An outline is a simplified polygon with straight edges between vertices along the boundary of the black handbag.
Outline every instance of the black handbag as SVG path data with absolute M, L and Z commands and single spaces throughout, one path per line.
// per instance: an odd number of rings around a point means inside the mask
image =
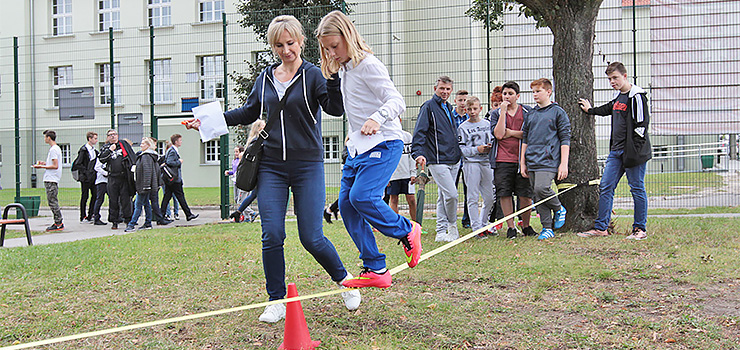
M 271 129 L 272 125 L 277 118 L 276 117 L 281 111 L 285 105 L 285 101 L 287 97 L 289 89 L 298 84 L 293 84 L 288 89 L 283 97 L 279 102 L 277 110 L 268 118 L 264 128 L 258 134 L 254 139 L 250 140 L 248 145 L 243 154 L 237 168 L 235 179 L 235 186 L 244 191 L 251 191 L 256 187 L 260 162 L 263 155 L 263 144 L 269 135 L 267 131 Z

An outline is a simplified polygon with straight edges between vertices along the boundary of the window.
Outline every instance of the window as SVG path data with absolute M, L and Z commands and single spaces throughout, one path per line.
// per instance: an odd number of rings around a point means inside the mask
M 201 100 L 208 100 L 223 99 L 223 55 L 214 55 L 212 56 L 204 56 L 200 57 L 200 96 Z
M 53 87 L 53 106 L 58 108 L 59 104 L 59 88 L 71 86 L 73 82 L 72 66 L 63 66 L 59 67 L 52 67 Z
M 172 82 L 171 59 L 161 59 L 159 60 L 154 60 L 153 69 L 154 67 L 154 99 L 155 103 L 169 102 L 173 102 L 172 89 Z
M 324 153 L 324 161 L 335 161 L 341 159 L 341 150 L 340 148 L 341 144 L 339 141 L 339 136 L 332 136 L 328 137 L 323 137 Z
M 148 0 L 148 22 L 150 26 L 156 27 L 171 26 L 171 0 Z
M 120 0 L 98 0 L 98 17 L 99 31 L 106 31 L 111 27 L 115 30 L 120 29 Z
M 219 163 L 219 140 L 212 140 L 203 144 L 204 146 L 204 163 L 208 164 Z
M 99 81 L 99 92 L 100 98 L 99 103 L 102 105 L 108 105 L 111 103 L 110 68 L 110 63 L 103 63 L 98 65 Z M 121 86 L 120 67 L 120 63 L 116 62 L 114 64 L 114 85 L 115 101 L 116 105 L 122 104 L 121 99 Z
M 157 143 L 156 152 L 160 155 L 164 155 L 166 150 L 167 142 L 165 141 L 157 141 Z
M 199 8 L 200 22 L 207 22 L 222 21 L 222 15 L 224 12 L 224 0 L 200 0 Z
M 62 165 L 65 166 L 70 166 L 72 162 L 71 159 L 71 148 L 70 144 L 66 143 L 64 144 L 60 143 L 57 145 L 61 148 L 62 156 Z
M 72 34 L 72 0 L 52 0 L 52 35 L 55 36 Z

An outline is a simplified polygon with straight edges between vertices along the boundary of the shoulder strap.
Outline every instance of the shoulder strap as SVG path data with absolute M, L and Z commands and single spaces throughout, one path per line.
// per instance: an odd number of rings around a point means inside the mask
M 264 141 L 269 137 L 268 130 L 271 130 L 272 126 L 275 122 L 278 114 L 282 111 L 287 101 L 287 97 L 289 93 L 297 84 L 295 82 L 287 88 L 284 95 L 282 99 L 280 99 L 276 109 L 274 110 L 272 114 L 267 116 L 266 124 L 262 131 L 258 134 Z M 264 97 L 261 103 L 264 104 Z M 263 83 L 263 90 L 265 87 Z M 264 95 L 264 89 L 263 91 L 263 97 Z M 305 72 L 302 73 L 305 74 Z

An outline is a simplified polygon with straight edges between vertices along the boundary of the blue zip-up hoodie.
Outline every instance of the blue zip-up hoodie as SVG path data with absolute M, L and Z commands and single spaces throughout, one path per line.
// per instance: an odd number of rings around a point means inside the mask
M 554 102 L 545 107 L 536 106 L 528 113 L 524 115 L 524 122 L 522 128 L 523 135 L 522 139 L 522 143 L 527 144 L 525 156 L 526 163 L 528 171 L 548 171 L 557 173 L 561 158 L 560 145 L 570 145 L 571 127 L 568 115 L 557 103 Z
M 321 109 L 329 114 L 339 116 L 344 113 L 339 77 L 335 75 L 334 79 L 328 81 L 323 77 L 320 69 L 311 63 L 304 60 L 286 91 L 284 98 L 287 99 L 283 111 L 277 111 L 279 100 L 273 81 L 273 70 L 280 64 L 278 63 L 266 68 L 258 77 L 246 103 L 242 107 L 225 112 L 226 125 L 248 125 L 259 119 L 265 110 L 268 117 L 279 112 L 271 130 L 266 130 L 270 136 L 264 142 L 264 155 L 279 160 L 323 161 L 324 151 L 321 127 Z
M 458 145 L 457 131 L 455 126 L 442 108 L 442 103 L 446 104 L 449 111 L 452 113 L 453 107 L 448 103 L 435 94 L 432 98 L 424 103 L 420 108 L 413 136 L 412 145 L 412 154 L 413 160 L 423 155 L 426 159 L 428 164 L 455 164 L 461 160 L 461 152 Z

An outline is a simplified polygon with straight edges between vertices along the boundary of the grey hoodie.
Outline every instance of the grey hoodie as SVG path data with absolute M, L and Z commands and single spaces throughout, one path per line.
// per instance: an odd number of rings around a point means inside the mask
M 560 145 L 570 145 L 571 127 L 568 115 L 557 103 L 554 102 L 545 107 L 541 107 L 537 106 L 524 116 L 522 144 L 527 144 L 525 156 L 526 163 L 528 170 L 535 171 L 546 171 L 557 172 L 561 159 Z

